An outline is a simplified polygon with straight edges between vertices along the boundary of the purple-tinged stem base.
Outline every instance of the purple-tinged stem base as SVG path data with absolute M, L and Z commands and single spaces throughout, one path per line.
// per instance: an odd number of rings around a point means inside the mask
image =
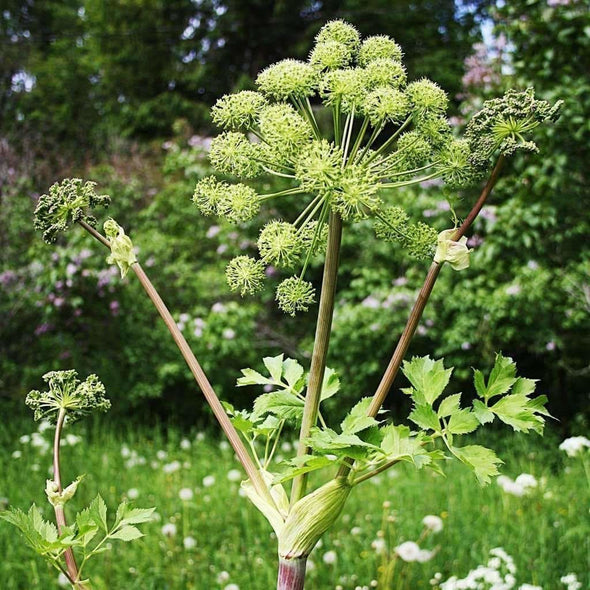
M 307 557 L 296 558 L 292 559 L 286 559 L 281 557 L 279 560 L 279 565 L 277 586 L 277 590 L 303 590 L 305 579 Z

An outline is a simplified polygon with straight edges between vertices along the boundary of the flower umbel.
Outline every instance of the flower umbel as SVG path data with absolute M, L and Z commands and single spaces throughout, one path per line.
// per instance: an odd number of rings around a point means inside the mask
M 110 401 L 105 397 L 105 388 L 96 375 L 90 375 L 81 383 L 75 370 L 47 372 L 42 378 L 49 386 L 48 391 L 31 390 L 25 400 L 26 405 L 34 411 L 34 417 L 36 421 L 47 419 L 55 423 L 60 410 L 66 411 L 70 422 L 75 420 L 94 411 L 107 411 L 111 405 Z
M 84 221 L 92 226 L 96 226 L 96 219 L 86 211 L 97 206 L 108 207 L 111 198 L 107 195 L 98 195 L 95 189 L 96 183 L 75 178 L 64 180 L 51 186 L 48 193 L 40 196 L 34 215 L 34 228 L 43 231 L 43 240 L 49 244 L 55 241 L 59 233 L 66 231 L 71 224 L 80 221 Z
M 257 77 L 258 92 L 244 91 L 221 98 L 212 110 L 212 118 L 224 131 L 212 142 L 210 160 L 219 173 L 249 179 L 266 173 L 291 181 L 292 187 L 259 196 L 246 185 L 231 185 L 209 177 L 198 182 L 193 199 L 204 215 L 216 214 L 234 223 L 251 220 L 265 201 L 296 195 L 302 209 L 295 220 L 271 221 L 262 229 L 258 243 L 261 262 L 235 262 L 228 267 L 228 281 L 232 289 L 247 294 L 258 288 L 262 263 L 293 270 L 296 265 L 303 267 L 299 278 L 291 277 L 278 286 L 276 298 L 281 308 L 290 314 L 307 309 L 313 301 L 313 287 L 303 280 L 311 257 L 323 242 L 322 230 L 330 217 L 349 223 L 368 218 L 375 219 L 377 236 L 396 242 L 416 258 L 431 258 L 435 254 L 438 232 L 423 222 L 412 223 L 403 210 L 391 207 L 392 190 L 438 178 L 455 192 L 480 181 L 488 167 L 490 155 L 498 148 L 505 154 L 535 146 L 525 136 L 542 121 L 554 121 L 560 106 L 535 100 L 532 90 L 508 93 L 501 99 L 486 102 L 469 126 L 465 139 L 456 139 L 447 118 L 448 96 L 434 81 L 424 78 L 408 83 L 400 46 L 391 37 L 380 35 L 361 39 L 355 27 L 342 20 L 334 20 L 321 27 L 307 61 L 285 59 L 267 67 Z M 333 128 L 329 129 L 316 118 L 320 106 L 330 111 Z M 465 265 L 465 253 L 461 244 L 451 247 L 455 255 L 463 254 L 462 262 L 451 263 L 456 268 Z

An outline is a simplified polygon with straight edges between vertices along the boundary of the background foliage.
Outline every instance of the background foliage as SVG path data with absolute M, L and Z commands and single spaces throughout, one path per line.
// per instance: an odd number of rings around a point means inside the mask
M 60 176 L 77 175 L 98 180 L 101 191 L 113 195 L 112 211 L 140 248 L 140 256 L 222 396 L 240 404 L 249 404 L 233 387 L 241 367 L 256 365 L 262 355 L 283 351 L 304 361 L 310 352 L 315 312 L 292 319 L 275 310 L 270 289 L 262 299 L 240 301 L 227 290 L 222 268 L 233 255 L 249 252 L 263 220 L 234 228 L 200 217 L 190 201 L 195 182 L 208 173 L 206 150 L 211 129 L 207 108 L 224 92 L 252 86 L 252 78 L 263 66 L 286 56 L 304 57 L 318 28 L 329 18 L 342 17 L 356 23 L 362 34 L 389 33 L 404 47 L 410 78 L 427 75 L 450 91 L 459 124 L 485 99 L 509 87 L 535 85 L 539 98 L 567 100 L 559 124 L 542 132 L 539 155 L 519 156 L 507 169 L 469 243 L 475 248 L 471 269 L 458 274 L 445 268 L 410 353 L 445 355 L 460 379 L 468 379 L 470 366 L 489 367 L 497 350 L 514 357 L 525 376 L 541 379 L 539 391 L 549 393 L 549 407 L 564 429 L 577 429 L 588 400 L 589 256 L 584 241 L 589 229 L 587 171 L 590 124 L 590 88 L 584 67 L 590 60 L 590 17 L 582 1 L 517 0 L 509 3 L 422 0 L 394 3 L 379 1 L 269 2 L 131 0 L 124 3 L 105 0 L 8 1 L 0 19 L 0 113 L 3 123 L 0 144 L 0 397 L 18 402 L 46 370 L 73 367 L 100 375 L 115 401 L 115 411 L 149 416 L 166 415 L 194 422 L 202 408 L 197 390 L 171 341 L 133 278 L 121 282 L 98 246 L 76 230 L 56 248 L 48 248 L 32 231 L 32 212 L 38 194 Z M 352 401 L 373 391 L 427 268 L 374 239 L 369 225 L 346 229 L 330 365 L 341 373 L 344 393 Z M 391 202 L 404 204 L 414 219 L 424 218 L 441 230 L 451 225 L 451 214 L 438 186 L 391 195 Z M 465 214 L 476 195 L 468 193 L 453 201 L 459 215 Z M 394 394 L 390 402 L 395 411 L 405 411 L 404 400 Z M 292 207 L 287 199 L 276 213 L 289 218 Z M 494 31 L 481 45 L 481 22 Z

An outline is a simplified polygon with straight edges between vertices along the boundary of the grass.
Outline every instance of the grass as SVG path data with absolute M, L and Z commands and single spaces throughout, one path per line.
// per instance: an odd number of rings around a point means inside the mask
M 504 472 L 513 478 L 522 472 L 533 474 L 540 484 L 528 497 L 509 496 L 495 483 L 482 489 L 461 465 L 449 464 L 447 479 L 402 466 L 355 488 L 341 518 L 312 555 L 307 587 L 318 589 L 350 589 L 371 587 L 371 581 L 382 579 L 394 547 L 407 540 L 418 540 L 424 528 L 421 521 L 427 513 L 442 516 L 445 529 L 420 541 L 421 547 L 438 550 L 428 563 L 396 563 L 395 590 L 430 589 L 432 576 L 439 571 L 444 581 L 452 575 L 463 577 L 472 569 L 487 562 L 489 550 L 500 545 L 515 559 L 517 584 L 530 583 L 548 590 L 564 588 L 558 578 L 575 571 L 584 589 L 590 587 L 590 557 L 589 488 L 580 459 L 568 458 L 557 448 L 559 441 L 549 431 L 544 438 L 507 434 L 491 443 L 505 461 Z M 172 590 L 223 589 L 234 583 L 242 590 L 267 590 L 275 587 L 276 545 L 270 527 L 245 498 L 239 497 L 239 481 L 230 481 L 227 474 L 239 467 L 228 447 L 208 435 L 180 432 L 176 429 L 152 430 L 134 427 L 125 432 L 114 430 L 104 418 L 98 426 L 75 425 L 65 432 L 81 435 L 83 442 L 62 448 L 63 477 L 66 484 L 82 472 L 87 475 L 71 505 L 79 510 L 100 491 L 111 509 L 137 489 L 137 507 L 156 507 L 161 520 L 144 526 L 145 538 L 130 544 L 120 544 L 88 565 L 96 589 Z M 52 513 L 43 493 L 51 453 L 44 454 L 19 438 L 35 429 L 31 421 L 10 423 L 0 435 L 0 495 L 12 505 L 26 510 L 34 500 L 50 519 Z M 0 520 L 0 589 L 58 588 L 57 577 L 23 542 L 7 523 Z M 163 535 L 162 526 L 173 522 L 178 532 L 169 538 Z M 180 500 L 180 489 L 189 488 L 195 493 L 191 501 Z M 379 554 L 372 543 L 382 538 L 389 552 Z M 182 539 L 190 536 L 196 540 L 196 547 L 185 549 Z M 180 468 L 167 474 L 163 467 L 178 460 Z M 12 452 L 20 450 L 21 456 L 15 459 Z

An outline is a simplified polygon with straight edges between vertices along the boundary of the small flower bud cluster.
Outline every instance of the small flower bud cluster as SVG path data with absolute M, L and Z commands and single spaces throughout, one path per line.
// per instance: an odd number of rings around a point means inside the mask
M 49 385 L 49 390 L 44 392 L 36 390 L 30 391 L 25 400 L 26 405 L 34 411 L 34 417 L 36 421 L 47 419 L 55 424 L 59 411 L 65 411 L 70 422 L 94 411 L 107 411 L 111 406 L 110 402 L 105 396 L 105 388 L 96 375 L 90 375 L 82 383 L 77 377 L 77 372 L 73 370 L 47 372 L 42 378 Z
M 111 198 L 107 195 L 98 195 L 95 189 L 96 183 L 75 178 L 64 180 L 51 186 L 48 194 L 41 195 L 34 213 L 34 228 L 43 231 L 43 240 L 49 244 L 55 241 L 59 233 L 65 232 L 72 223 L 83 221 L 92 226 L 96 226 L 96 219 L 86 211 L 97 206 L 108 207 Z

